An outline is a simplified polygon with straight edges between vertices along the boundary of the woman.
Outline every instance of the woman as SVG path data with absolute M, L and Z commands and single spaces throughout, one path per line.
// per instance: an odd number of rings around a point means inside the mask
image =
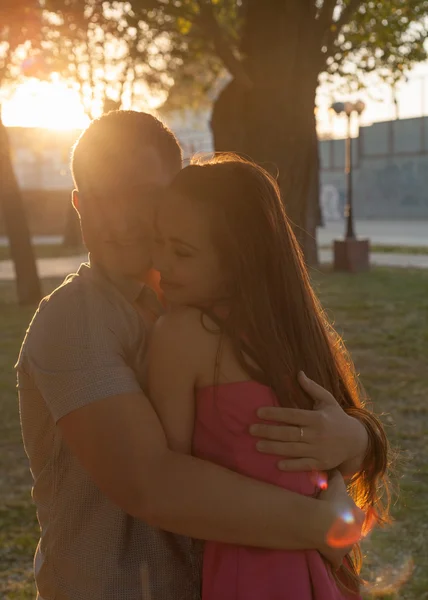
M 155 264 L 161 275 L 161 287 L 171 310 L 156 326 L 153 335 L 149 369 L 150 394 L 173 449 L 194 454 L 242 473 L 305 495 L 317 495 L 322 487 L 318 474 L 281 472 L 277 469 L 275 457 L 260 455 L 248 430 L 260 406 L 280 405 L 311 409 L 311 402 L 297 383 L 298 372 L 303 371 L 332 393 L 346 411 L 365 420 L 371 438 L 363 469 L 353 485 L 359 505 L 367 511 L 376 508 L 376 519 L 383 520 L 377 489 L 386 467 L 386 442 L 380 423 L 363 408 L 353 367 L 338 337 L 330 326 L 312 290 L 299 248 L 285 213 L 275 181 L 260 167 L 232 156 L 224 156 L 202 165 L 191 165 L 178 174 L 160 204 L 157 217 Z M 358 597 L 358 564 L 349 556 L 338 573 L 333 573 L 316 551 L 271 551 L 207 542 L 204 551 L 203 580 L 203 600 L 335 600 Z M 332 530 L 330 542 L 334 545 L 336 532 Z

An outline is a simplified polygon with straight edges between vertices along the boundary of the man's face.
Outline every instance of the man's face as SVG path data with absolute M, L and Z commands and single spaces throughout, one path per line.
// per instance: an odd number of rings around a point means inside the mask
M 150 268 L 152 261 L 151 251 L 153 240 L 153 219 L 156 191 L 167 185 L 175 174 L 166 170 L 155 151 L 148 151 L 140 170 L 135 175 L 135 186 L 130 180 L 135 174 L 130 173 L 122 185 L 115 185 L 116 192 L 106 189 L 103 195 L 102 205 L 96 206 L 96 200 L 86 204 L 84 197 L 79 198 L 79 210 L 82 220 L 82 229 L 86 244 L 93 259 L 110 273 L 135 279 L 142 279 Z M 108 187 L 108 174 L 105 183 Z

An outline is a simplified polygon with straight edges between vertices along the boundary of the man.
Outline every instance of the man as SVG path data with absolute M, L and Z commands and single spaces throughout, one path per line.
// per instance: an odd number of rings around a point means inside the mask
M 157 416 L 144 392 L 144 363 L 148 333 L 159 308 L 152 291 L 141 282 L 149 270 L 153 199 L 158 188 L 167 184 L 181 167 L 181 151 L 173 134 L 151 115 L 119 110 L 93 122 L 78 140 L 71 163 L 76 187 L 72 200 L 80 215 L 83 238 L 90 253 L 90 264 L 82 265 L 77 274 L 68 277 L 63 285 L 42 301 L 26 335 L 17 366 L 23 438 L 34 480 L 33 494 L 41 528 L 41 538 L 34 561 L 39 598 L 49 600 L 196 600 L 200 593 L 200 565 L 196 544 L 185 536 L 272 548 L 317 548 L 332 560 L 340 561 L 340 551 L 330 551 L 324 540 L 338 513 L 336 503 L 306 498 L 261 482 L 254 481 L 210 463 L 169 451 Z M 366 452 L 367 436 L 364 427 L 344 413 L 330 395 L 311 382 L 301 382 L 318 402 L 318 409 L 301 423 L 302 411 L 279 410 L 273 417 L 292 425 L 256 425 L 256 434 L 264 438 L 262 449 L 295 459 L 282 467 L 357 470 Z M 336 497 L 346 502 L 342 488 Z

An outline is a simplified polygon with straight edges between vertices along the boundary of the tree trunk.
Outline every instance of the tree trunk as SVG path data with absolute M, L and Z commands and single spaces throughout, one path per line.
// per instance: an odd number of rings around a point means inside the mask
M 244 100 L 244 91 L 241 85 L 235 80 L 230 80 L 218 96 L 214 103 L 210 123 L 213 137 L 214 147 L 216 152 L 235 152 L 239 154 L 243 154 L 244 126 L 242 118 L 242 112 Z
M 277 175 L 284 203 L 306 257 L 310 258 L 316 221 L 309 210 L 313 203 L 308 202 L 313 185 L 314 137 L 314 110 L 320 63 L 320 41 L 317 36 L 317 24 L 309 12 L 311 3 L 300 0 L 279 3 L 275 0 L 248 0 L 242 44 L 242 49 L 246 57 L 246 68 L 253 85 L 246 95 L 243 113 L 245 128 L 244 147 L 247 153 Z
M 313 127 L 311 148 L 312 156 L 310 163 L 309 190 L 308 189 L 307 209 L 306 230 L 308 234 L 305 245 L 305 258 L 308 265 L 313 266 L 318 266 L 319 262 L 317 239 L 317 228 L 322 225 L 322 218 L 320 200 L 320 170 L 319 147 L 318 137 L 316 127 L 316 119 L 314 113 L 313 118 Z
M 218 97 L 213 110 L 212 127 L 216 150 L 236 151 L 256 161 L 277 177 L 288 214 L 294 224 L 296 233 L 309 264 L 317 264 L 316 227 L 319 221 L 318 156 L 314 110 L 320 63 L 320 42 L 315 31 L 316 21 L 307 15 L 309 3 L 298 0 L 280 3 L 276 0 L 247 0 L 244 30 L 241 49 L 245 57 L 244 65 L 253 85 L 250 89 L 242 89 L 237 82 L 230 83 Z
M 31 243 L 29 230 L 21 194 L 13 168 L 10 152 L 10 147 L 6 129 L 1 120 L 0 115 L 0 203 L 6 231 L 9 240 L 11 256 L 15 268 L 18 302 L 23 305 L 38 303 L 42 296 L 33 249 Z

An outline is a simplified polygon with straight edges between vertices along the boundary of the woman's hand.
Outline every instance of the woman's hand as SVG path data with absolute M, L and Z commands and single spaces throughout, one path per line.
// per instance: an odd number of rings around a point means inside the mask
M 300 373 L 298 379 L 299 383 L 304 390 L 314 401 L 314 410 L 277 407 L 266 407 L 259 410 L 257 415 L 263 420 L 276 422 L 276 424 L 254 424 L 250 430 L 252 435 L 261 439 L 256 445 L 260 452 L 276 455 L 283 458 L 279 462 L 279 469 L 286 471 L 318 471 L 335 469 L 343 466 L 347 476 L 359 470 L 367 448 L 368 438 L 364 425 L 354 418 L 346 414 L 333 396 L 325 389 Z
M 319 494 L 319 500 L 329 502 L 332 509 L 332 523 L 326 536 L 325 545 L 319 549 L 320 553 L 332 564 L 333 568 L 338 569 L 342 564 L 344 557 L 361 538 L 365 516 L 363 511 L 359 509 L 349 495 L 342 475 L 336 470 L 329 479 L 327 488 Z

